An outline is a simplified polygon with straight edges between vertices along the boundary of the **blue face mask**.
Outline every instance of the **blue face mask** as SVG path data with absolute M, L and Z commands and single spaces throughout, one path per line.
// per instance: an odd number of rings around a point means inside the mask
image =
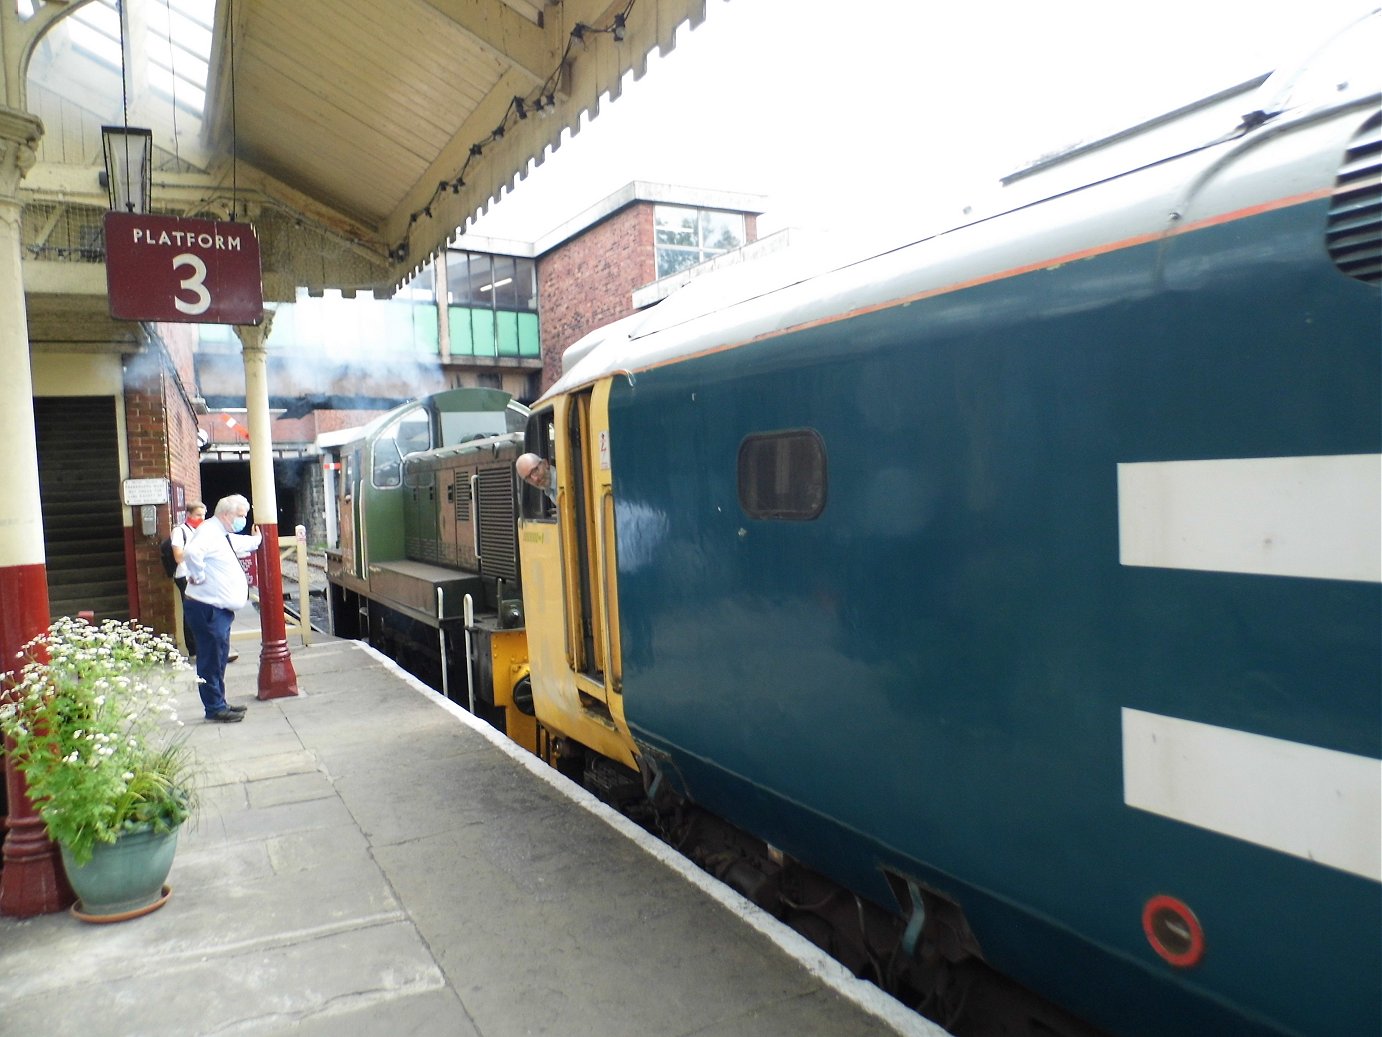
M 244 530 L 246 523 L 246 518 L 243 516 L 237 516 L 233 519 L 232 526 L 233 532 L 239 533 Z

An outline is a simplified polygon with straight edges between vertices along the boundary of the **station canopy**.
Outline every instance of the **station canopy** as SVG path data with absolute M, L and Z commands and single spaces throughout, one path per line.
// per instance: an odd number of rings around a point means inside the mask
M 19 19 L 43 31 L 27 63 L 25 106 L 45 122 L 38 163 L 22 184 L 28 226 L 47 225 L 43 240 L 25 240 L 34 267 L 82 248 L 55 233 L 84 204 L 98 213 L 105 204 L 98 176 L 102 124 L 149 127 L 154 143 L 153 211 L 196 217 L 251 219 L 260 235 L 266 300 L 291 299 L 296 286 L 388 295 L 445 247 L 446 241 L 561 142 L 561 133 L 618 99 L 627 74 L 641 78 L 653 48 L 670 52 L 680 25 L 701 23 L 706 0 L 293 0 L 122 0 L 18 0 Z

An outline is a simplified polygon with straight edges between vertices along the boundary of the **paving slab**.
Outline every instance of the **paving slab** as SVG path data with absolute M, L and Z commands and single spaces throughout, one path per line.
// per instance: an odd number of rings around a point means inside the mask
M 248 706 L 244 723 L 203 724 L 189 677 L 182 711 L 202 775 L 198 818 L 181 835 L 166 906 L 142 918 L 112 925 L 86 925 L 65 913 L 24 920 L 0 919 L 0 1035 L 81 1033 L 86 1035 L 319 1034 L 515 1037 L 535 1034 L 658 1037 L 847 1037 L 896 1033 L 944 1037 L 943 1031 L 852 976 L 820 951 L 364 645 L 330 640 L 292 652 L 300 695 L 266 702 L 256 698 L 257 664 L 249 644 L 227 674 L 228 699 Z

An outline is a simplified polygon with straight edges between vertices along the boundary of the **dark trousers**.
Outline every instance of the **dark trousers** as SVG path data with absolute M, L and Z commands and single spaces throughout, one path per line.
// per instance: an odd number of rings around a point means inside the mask
M 184 616 L 183 631 L 188 657 L 195 657 L 197 653 L 195 637 L 186 615 L 186 600 L 185 591 L 187 584 L 187 577 L 176 577 L 174 581 L 178 589 L 182 603 Z
M 230 651 L 230 635 L 234 614 L 233 610 L 220 608 L 186 597 L 184 604 L 185 619 L 197 642 L 196 670 L 199 678 L 199 691 L 206 716 L 211 717 L 226 710 L 224 675 Z

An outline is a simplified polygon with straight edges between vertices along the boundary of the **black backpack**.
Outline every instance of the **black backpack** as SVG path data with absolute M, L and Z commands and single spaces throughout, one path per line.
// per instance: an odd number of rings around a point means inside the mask
M 164 538 L 159 545 L 159 554 L 166 575 L 170 578 L 174 577 L 177 567 L 177 563 L 173 554 L 173 546 L 170 538 Z
M 159 545 L 159 555 L 166 575 L 170 578 L 174 578 L 178 564 L 173 553 L 173 548 L 171 536 L 162 540 Z M 184 547 L 186 544 L 186 532 L 184 538 Z

